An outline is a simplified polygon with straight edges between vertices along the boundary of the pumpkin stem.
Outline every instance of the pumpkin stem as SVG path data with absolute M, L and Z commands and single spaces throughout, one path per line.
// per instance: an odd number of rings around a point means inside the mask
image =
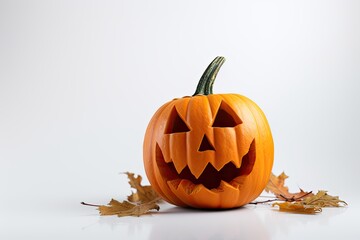
M 195 92 L 192 96 L 199 95 L 206 95 L 213 94 L 213 85 L 218 72 L 219 72 L 220 68 L 225 61 L 224 57 L 219 56 L 214 59 L 206 69 L 201 78 L 198 84 Z

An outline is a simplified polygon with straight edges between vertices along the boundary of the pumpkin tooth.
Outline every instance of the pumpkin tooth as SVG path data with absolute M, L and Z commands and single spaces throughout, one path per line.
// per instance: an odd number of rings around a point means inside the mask
M 178 161 L 170 161 L 173 163 L 176 170 L 179 175 L 182 171 L 187 165 L 186 161 L 176 160 Z
M 218 158 L 216 159 L 212 159 L 211 163 L 217 171 L 220 171 L 224 166 L 230 162 L 233 162 L 236 167 L 240 167 L 239 164 L 240 163 L 236 163 L 232 161 L 230 161 L 227 159 L 222 158 Z
M 229 161 L 232 162 L 235 166 L 236 168 L 240 168 L 241 166 L 241 162 L 234 160 Z
M 211 191 L 215 192 L 219 192 L 228 191 L 226 190 L 231 189 L 236 190 L 237 188 L 231 184 L 226 182 L 226 181 L 221 180 L 219 187 L 211 189 Z
M 174 161 L 170 158 L 164 158 L 164 157 L 163 155 L 163 159 L 165 163 L 171 163 Z
M 246 178 L 246 176 L 239 176 L 235 178 L 234 178 L 230 183 L 232 186 L 239 189 L 240 188 L 244 185 L 244 182 Z
M 204 171 L 208 164 L 212 164 L 207 161 L 203 160 L 200 160 L 196 161 L 190 161 L 188 164 L 188 166 L 193 176 L 197 179 L 199 178 Z
M 181 179 L 174 179 L 176 180 L 171 180 L 167 181 L 167 184 L 170 185 L 170 184 L 176 189 L 178 189 L 179 185 L 181 181 Z
M 186 179 L 182 179 L 179 184 L 178 186 L 178 190 L 182 191 L 188 194 L 190 194 L 194 191 L 195 185 L 195 184 L 190 181 Z
M 188 180 L 184 179 L 174 179 L 176 180 L 171 180 L 167 182 L 169 186 L 173 191 L 182 192 L 186 193 L 186 195 L 197 193 L 202 188 L 204 188 L 205 187 L 201 184 L 195 184 Z

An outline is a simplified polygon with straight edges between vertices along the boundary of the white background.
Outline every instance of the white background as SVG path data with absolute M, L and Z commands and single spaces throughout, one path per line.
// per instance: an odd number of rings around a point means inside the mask
M 0 239 L 62 239 L 75 237 L 79 239 L 167 239 L 171 236 L 180 239 L 292 239 L 316 236 L 358 238 L 359 193 L 360 103 L 360 1 L 343 0 L 279 1 L 176 1 L 154 0 L 150 1 L 128 0 L 106 1 L 0 1 Z M 154 112 L 164 103 L 174 98 L 192 94 L 203 71 L 213 58 L 218 55 L 225 56 L 227 60 L 220 71 L 214 86 L 214 93 L 239 93 L 252 99 L 263 109 L 271 126 L 275 144 L 275 160 L 273 172 L 279 175 L 283 170 L 289 175 L 288 184 L 294 192 L 300 187 L 306 190 L 326 189 L 331 194 L 340 196 L 349 203 L 349 207 L 342 209 L 328 209 L 316 216 L 283 214 L 273 210 L 268 206 L 251 206 L 226 212 L 201 212 L 183 209 L 164 204 L 159 214 L 138 218 L 99 217 L 95 209 L 79 205 L 80 201 L 95 203 L 107 203 L 112 197 L 122 200 L 130 193 L 126 177 L 120 172 L 131 171 L 145 176 L 142 161 L 142 141 L 147 124 Z

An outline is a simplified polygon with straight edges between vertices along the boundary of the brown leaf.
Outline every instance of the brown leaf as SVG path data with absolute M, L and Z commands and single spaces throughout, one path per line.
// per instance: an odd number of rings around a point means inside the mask
M 317 191 L 319 192 L 315 195 L 310 196 L 303 199 L 299 201 L 291 202 L 286 201 L 286 202 L 281 203 L 277 202 L 272 205 L 273 206 L 279 206 L 279 210 L 288 212 L 297 213 L 313 214 L 316 213 L 321 212 L 323 207 L 341 207 L 346 205 L 348 204 L 344 201 L 339 199 L 339 197 L 335 196 L 328 195 L 326 191 Z
M 160 200 L 159 196 L 157 194 L 150 185 L 146 186 L 141 185 L 142 178 L 139 174 L 136 178 L 134 173 L 127 172 L 125 173 L 128 177 L 130 186 L 135 189 L 136 189 L 136 192 L 131 194 L 132 195 L 128 196 L 128 201 L 133 202 L 149 202 L 155 200 L 155 199 Z
M 137 204 L 131 203 L 127 201 L 120 202 L 116 200 L 112 199 L 108 204 L 108 205 L 99 206 L 98 209 L 100 213 L 100 215 L 116 215 L 120 217 L 125 216 L 140 216 L 149 213 L 149 211 L 153 210 L 157 210 L 157 211 L 161 208 L 157 205 L 155 201 L 146 202 L 141 204 Z
M 310 192 L 305 192 L 301 188 L 299 192 L 295 193 L 290 193 L 288 189 L 289 188 L 284 185 L 285 181 L 288 177 L 283 171 L 279 176 L 275 176 L 272 172 L 269 181 L 265 189 L 266 192 L 272 192 L 278 199 L 286 201 L 298 201 L 306 197 L 314 195 Z
M 126 172 L 128 177 L 130 186 L 136 190 L 136 191 L 126 198 L 129 200 L 121 202 L 113 199 L 106 205 L 98 205 L 90 204 L 82 202 L 81 204 L 91 206 L 97 207 L 101 215 L 116 215 L 120 217 L 125 216 L 139 216 L 147 214 L 152 210 L 158 210 L 161 208 L 156 204 L 162 200 L 156 193 L 151 186 L 142 186 L 141 184 L 142 178 L 139 174 L 136 178 L 134 173 Z
M 316 195 L 315 195 L 307 197 L 303 200 L 304 204 L 309 205 L 311 205 L 319 207 L 339 207 L 347 205 L 346 201 L 340 200 L 338 196 L 332 196 L 327 194 L 327 191 L 320 190 Z
M 281 211 L 294 213 L 309 214 L 313 214 L 318 213 L 322 211 L 321 207 L 310 205 L 306 205 L 301 202 L 281 202 L 283 203 L 275 202 L 277 203 L 273 203 L 272 206 L 279 206 L 279 210 Z

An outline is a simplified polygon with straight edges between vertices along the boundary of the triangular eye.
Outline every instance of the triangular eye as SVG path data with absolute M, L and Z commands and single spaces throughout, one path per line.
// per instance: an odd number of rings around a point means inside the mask
M 212 125 L 212 127 L 234 127 L 242 123 L 241 119 L 238 116 L 230 106 L 223 101 L 222 101 L 219 108 L 214 121 Z
M 182 132 L 186 132 L 190 131 L 189 127 L 187 125 L 184 121 L 180 116 L 175 107 L 173 107 L 170 114 L 165 130 L 165 134 L 178 133 Z

